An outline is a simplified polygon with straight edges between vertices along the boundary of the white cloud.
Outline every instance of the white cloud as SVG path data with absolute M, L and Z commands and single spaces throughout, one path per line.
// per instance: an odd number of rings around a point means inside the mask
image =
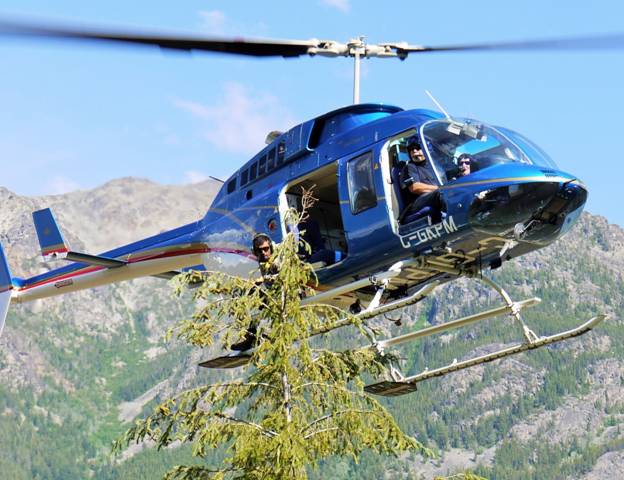
M 184 174 L 184 178 L 183 183 L 187 183 L 194 184 L 202 182 L 208 179 L 210 177 L 209 176 L 201 172 L 193 170 L 189 170 L 191 171 L 186 171 Z
M 242 84 L 235 82 L 225 83 L 223 96 L 215 105 L 206 105 L 196 102 L 184 100 L 176 100 L 174 105 L 205 121 L 204 137 L 218 148 L 225 151 L 248 154 L 256 152 L 263 147 L 266 136 L 272 130 L 287 130 L 297 123 L 290 111 L 274 96 L 269 94 L 255 91 L 250 91 Z
M 46 193 L 54 195 L 62 194 L 81 189 L 80 185 L 74 181 L 64 176 L 56 175 L 49 180 L 46 185 L 44 189 Z
M 339 10 L 347 14 L 350 10 L 350 5 L 349 0 L 321 0 L 321 3 L 325 5 Z
M 225 35 L 226 19 L 225 15 L 222 11 L 216 10 L 212 10 L 210 11 L 201 11 L 198 13 L 202 21 L 201 26 L 202 30 L 208 33 L 215 35 Z
M 263 37 L 267 35 L 268 28 L 267 24 L 259 20 L 252 23 L 244 23 L 233 20 L 225 15 L 225 13 L 219 10 L 203 10 L 198 12 L 200 19 L 200 29 L 207 34 L 217 36 L 228 36 L 241 35 L 247 37 Z

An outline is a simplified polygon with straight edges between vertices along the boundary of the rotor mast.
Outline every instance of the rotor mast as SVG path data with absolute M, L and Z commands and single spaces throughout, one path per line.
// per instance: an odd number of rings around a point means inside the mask
M 354 69 L 353 92 L 353 104 L 356 105 L 360 103 L 360 53 L 361 55 L 360 49 L 355 49 L 354 54 Z
M 361 59 L 374 57 L 389 58 L 397 58 L 404 60 L 409 53 L 402 48 L 408 47 L 415 48 L 402 43 L 366 44 L 364 35 L 359 37 L 350 40 L 345 44 L 332 41 L 319 41 L 311 40 L 317 45 L 309 47 L 307 53 L 311 56 L 339 57 L 337 56 L 353 57 L 354 61 L 353 88 L 353 104 L 360 104 Z

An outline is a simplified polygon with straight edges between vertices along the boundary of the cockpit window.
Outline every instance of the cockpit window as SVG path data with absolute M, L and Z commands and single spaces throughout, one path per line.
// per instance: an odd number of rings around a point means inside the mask
M 537 145 L 527 138 L 516 132 L 505 128 L 497 127 L 497 128 L 524 151 L 524 152 L 530 159 L 533 164 L 544 167 L 558 169 L 558 167 L 549 155 Z
M 425 124 L 422 133 L 424 137 L 426 149 L 431 157 L 434 168 L 443 184 L 462 176 L 459 160 L 469 156 L 471 164 L 470 173 L 498 164 L 517 162 L 526 164 L 541 163 L 534 161 L 534 156 L 529 152 L 525 153 L 519 148 L 515 138 L 511 141 L 506 135 L 494 128 L 480 123 L 468 120 L 435 120 Z M 524 144 L 519 146 L 524 148 Z

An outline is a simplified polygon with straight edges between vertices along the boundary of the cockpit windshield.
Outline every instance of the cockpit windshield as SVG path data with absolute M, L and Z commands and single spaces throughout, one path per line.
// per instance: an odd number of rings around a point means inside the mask
M 534 159 L 530 152 L 526 153 L 519 148 L 516 143 L 498 129 L 470 120 L 449 120 L 445 119 L 431 121 L 425 124 L 422 131 L 425 141 L 424 143 L 437 173 L 443 183 L 494 165 L 513 162 L 542 165 L 539 159 Z M 470 167 L 466 170 L 462 164 L 470 162 Z

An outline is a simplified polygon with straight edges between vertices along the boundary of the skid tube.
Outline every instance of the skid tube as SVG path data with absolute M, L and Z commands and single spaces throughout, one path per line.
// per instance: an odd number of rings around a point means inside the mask
M 398 396 L 416 391 L 416 384 L 431 378 L 443 376 L 447 374 L 510 356 L 582 335 L 588 332 L 606 319 L 606 315 L 597 315 L 578 327 L 553 335 L 539 338 L 533 341 L 528 341 L 481 356 L 459 362 L 455 361 L 447 366 L 431 370 L 426 369 L 421 373 L 408 377 L 400 377 L 392 381 L 384 381 L 374 384 L 368 385 L 364 388 L 366 392 L 384 396 Z M 394 370 L 391 375 L 396 376 L 398 372 Z
M 390 363 L 389 370 L 391 380 L 386 380 L 365 386 L 366 392 L 384 396 L 396 396 L 410 393 L 416 390 L 417 383 L 435 377 L 439 377 L 460 370 L 565 340 L 581 335 L 591 330 L 605 319 L 606 315 L 597 315 L 578 327 L 551 336 L 539 337 L 525 324 L 520 315 L 521 310 L 526 307 L 535 305 L 542 301 L 536 297 L 514 302 L 506 291 L 493 280 L 487 277 L 480 276 L 479 280 L 498 292 L 504 301 L 505 305 L 480 313 L 475 314 L 441 324 L 420 329 L 410 333 L 375 342 L 372 346 L 381 356 L 385 355 L 386 348 L 396 346 L 438 333 L 444 332 L 504 314 L 508 314 L 512 319 L 522 327 L 525 342 L 484 355 L 459 362 L 455 359 L 452 363 L 446 366 L 431 370 L 427 368 L 419 374 L 408 377 L 403 376 L 399 369 Z

